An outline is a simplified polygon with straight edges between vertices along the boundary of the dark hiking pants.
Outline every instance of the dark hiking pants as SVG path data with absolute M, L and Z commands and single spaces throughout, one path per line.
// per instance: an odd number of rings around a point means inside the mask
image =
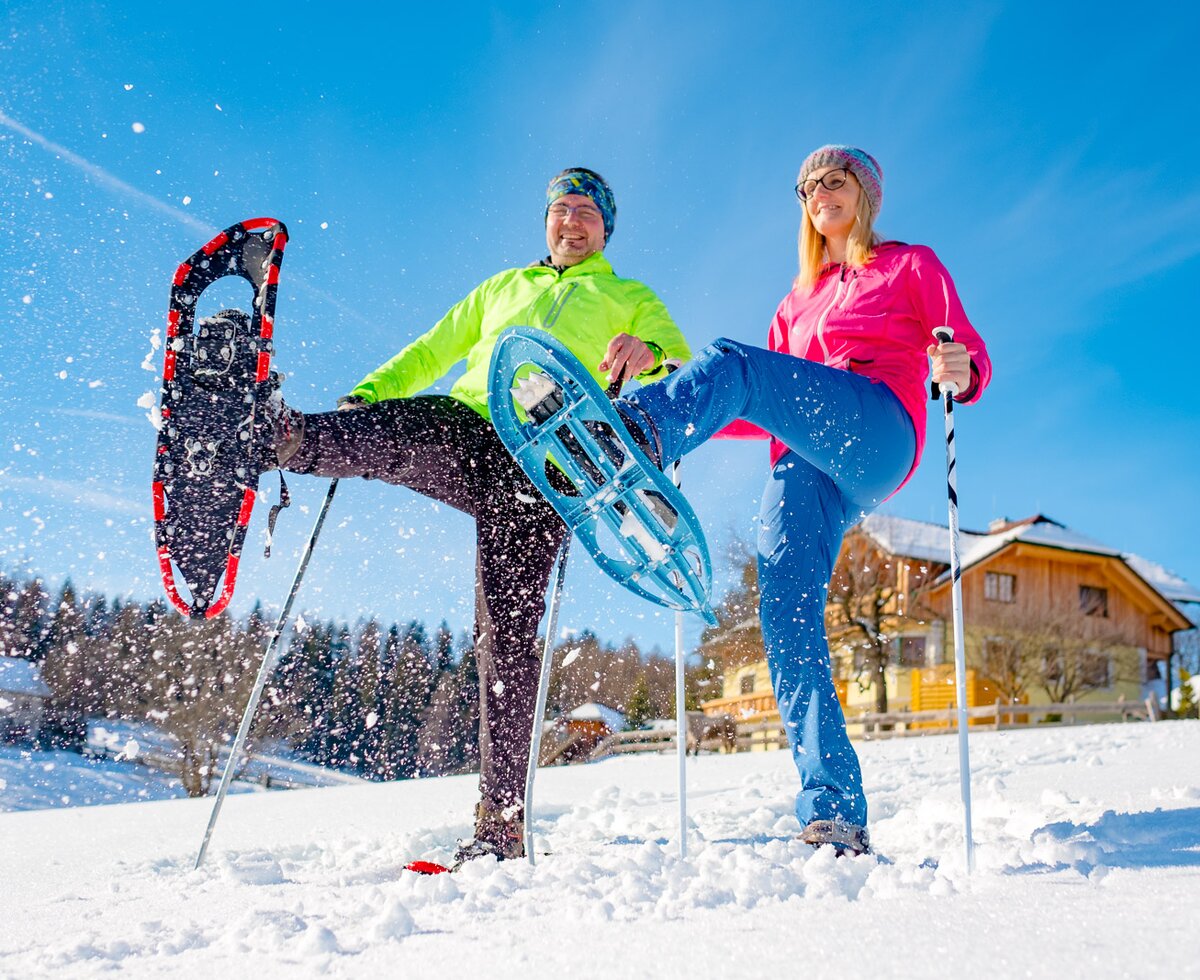
M 330 477 L 356 476 L 408 487 L 472 516 L 476 523 L 475 647 L 480 681 L 480 713 L 481 797 L 491 809 L 522 804 L 540 660 L 536 645 L 537 630 L 545 609 L 545 593 L 553 561 L 567 529 L 504 448 L 489 421 L 467 406 L 445 395 L 383 401 L 346 411 L 306 415 L 302 444 L 285 466 L 288 471 Z

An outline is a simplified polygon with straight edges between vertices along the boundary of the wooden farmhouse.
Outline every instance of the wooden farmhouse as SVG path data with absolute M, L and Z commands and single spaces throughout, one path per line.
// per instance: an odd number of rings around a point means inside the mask
M 1200 624 L 1200 591 L 1151 562 L 1111 548 L 1040 515 L 1018 521 L 996 520 L 985 533 L 960 532 L 968 706 L 993 704 L 998 700 L 1020 704 L 1054 704 L 1071 701 L 1140 701 L 1150 693 L 1162 694 L 1165 668 L 1178 636 Z M 871 514 L 846 535 L 829 590 L 825 612 L 834 681 L 853 734 L 853 718 L 865 712 L 920 711 L 954 706 L 952 591 L 949 572 L 949 529 L 941 525 Z M 730 642 L 709 642 L 725 665 L 722 696 L 704 704 L 705 713 L 753 723 L 779 720 L 755 617 L 727 625 Z

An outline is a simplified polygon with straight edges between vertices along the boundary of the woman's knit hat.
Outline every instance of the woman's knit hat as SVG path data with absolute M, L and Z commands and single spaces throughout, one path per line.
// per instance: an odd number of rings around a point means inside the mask
M 811 153 L 805 160 L 800 168 L 797 184 L 801 184 L 815 171 L 824 167 L 842 167 L 854 174 L 867 197 L 873 215 L 878 215 L 882 203 L 883 177 L 879 163 L 865 151 L 851 146 L 830 144 L 821 147 Z

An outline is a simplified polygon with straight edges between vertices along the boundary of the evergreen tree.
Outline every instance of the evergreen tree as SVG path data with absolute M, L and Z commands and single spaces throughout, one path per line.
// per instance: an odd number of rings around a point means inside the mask
M 1192 676 L 1186 669 L 1180 668 L 1179 698 L 1175 714 L 1179 718 L 1198 718 L 1198 705 L 1192 683 Z
M 634 731 L 642 728 L 654 715 L 650 694 L 650 687 L 646 675 L 642 673 L 639 677 L 625 706 L 626 722 L 626 730 Z
M 480 711 L 478 667 L 473 639 L 464 633 L 459 646 L 459 661 L 456 671 L 458 698 L 458 721 L 453 754 L 457 760 L 460 771 L 477 771 L 480 763 L 479 737 Z
M 358 679 L 358 712 L 357 725 L 359 732 L 355 751 L 359 758 L 358 768 L 369 776 L 377 773 L 380 767 L 382 735 L 379 724 L 382 715 L 380 702 L 381 690 L 381 632 L 379 622 L 372 618 L 360 628 L 357 640 L 356 658 Z
M 8 654 L 39 661 L 44 653 L 48 619 L 46 615 L 47 595 L 44 590 L 40 579 L 34 578 L 26 583 L 20 590 L 13 604 L 11 635 L 8 641 Z
M 80 645 L 84 637 L 84 618 L 76 600 L 74 589 L 69 579 L 63 585 L 47 630 L 41 652 L 42 678 L 52 692 L 47 702 L 42 732 L 52 747 L 80 751 L 86 739 L 87 716 L 95 701 L 85 650 Z
M 421 714 L 429 702 L 435 680 L 433 673 L 424 625 L 413 620 L 407 626 L 400 645 L 400 655 L 391 679 L 393 714 L 390 720 L 395 775 L 400 778 L 407 778 L 418 774 L 418 755 Z

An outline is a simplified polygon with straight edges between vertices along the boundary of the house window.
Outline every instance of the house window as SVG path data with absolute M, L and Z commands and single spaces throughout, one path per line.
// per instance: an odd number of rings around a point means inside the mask
M 755 683 L 755 675 L 752 673 L 742 674 L 739 681 L 740 687 L 740 693 L 743 695 L 754 693 Z
M 1108 618 L 1108 592 L 1106 588 L 1086 586 L 1080 586 L 1079 595 L 1080 610 L 1086 615 Z
M 1015 601 L 1015 576 L 1010 573 L 985 573 L 985 599 L 1000 602 L 1011 603 Z
M 910 668 L 924 668 L 927 662 L 926 657 L 926 638 L 922 636 L 902 636 L 897 639 L 897 658 L 899 666 Z

